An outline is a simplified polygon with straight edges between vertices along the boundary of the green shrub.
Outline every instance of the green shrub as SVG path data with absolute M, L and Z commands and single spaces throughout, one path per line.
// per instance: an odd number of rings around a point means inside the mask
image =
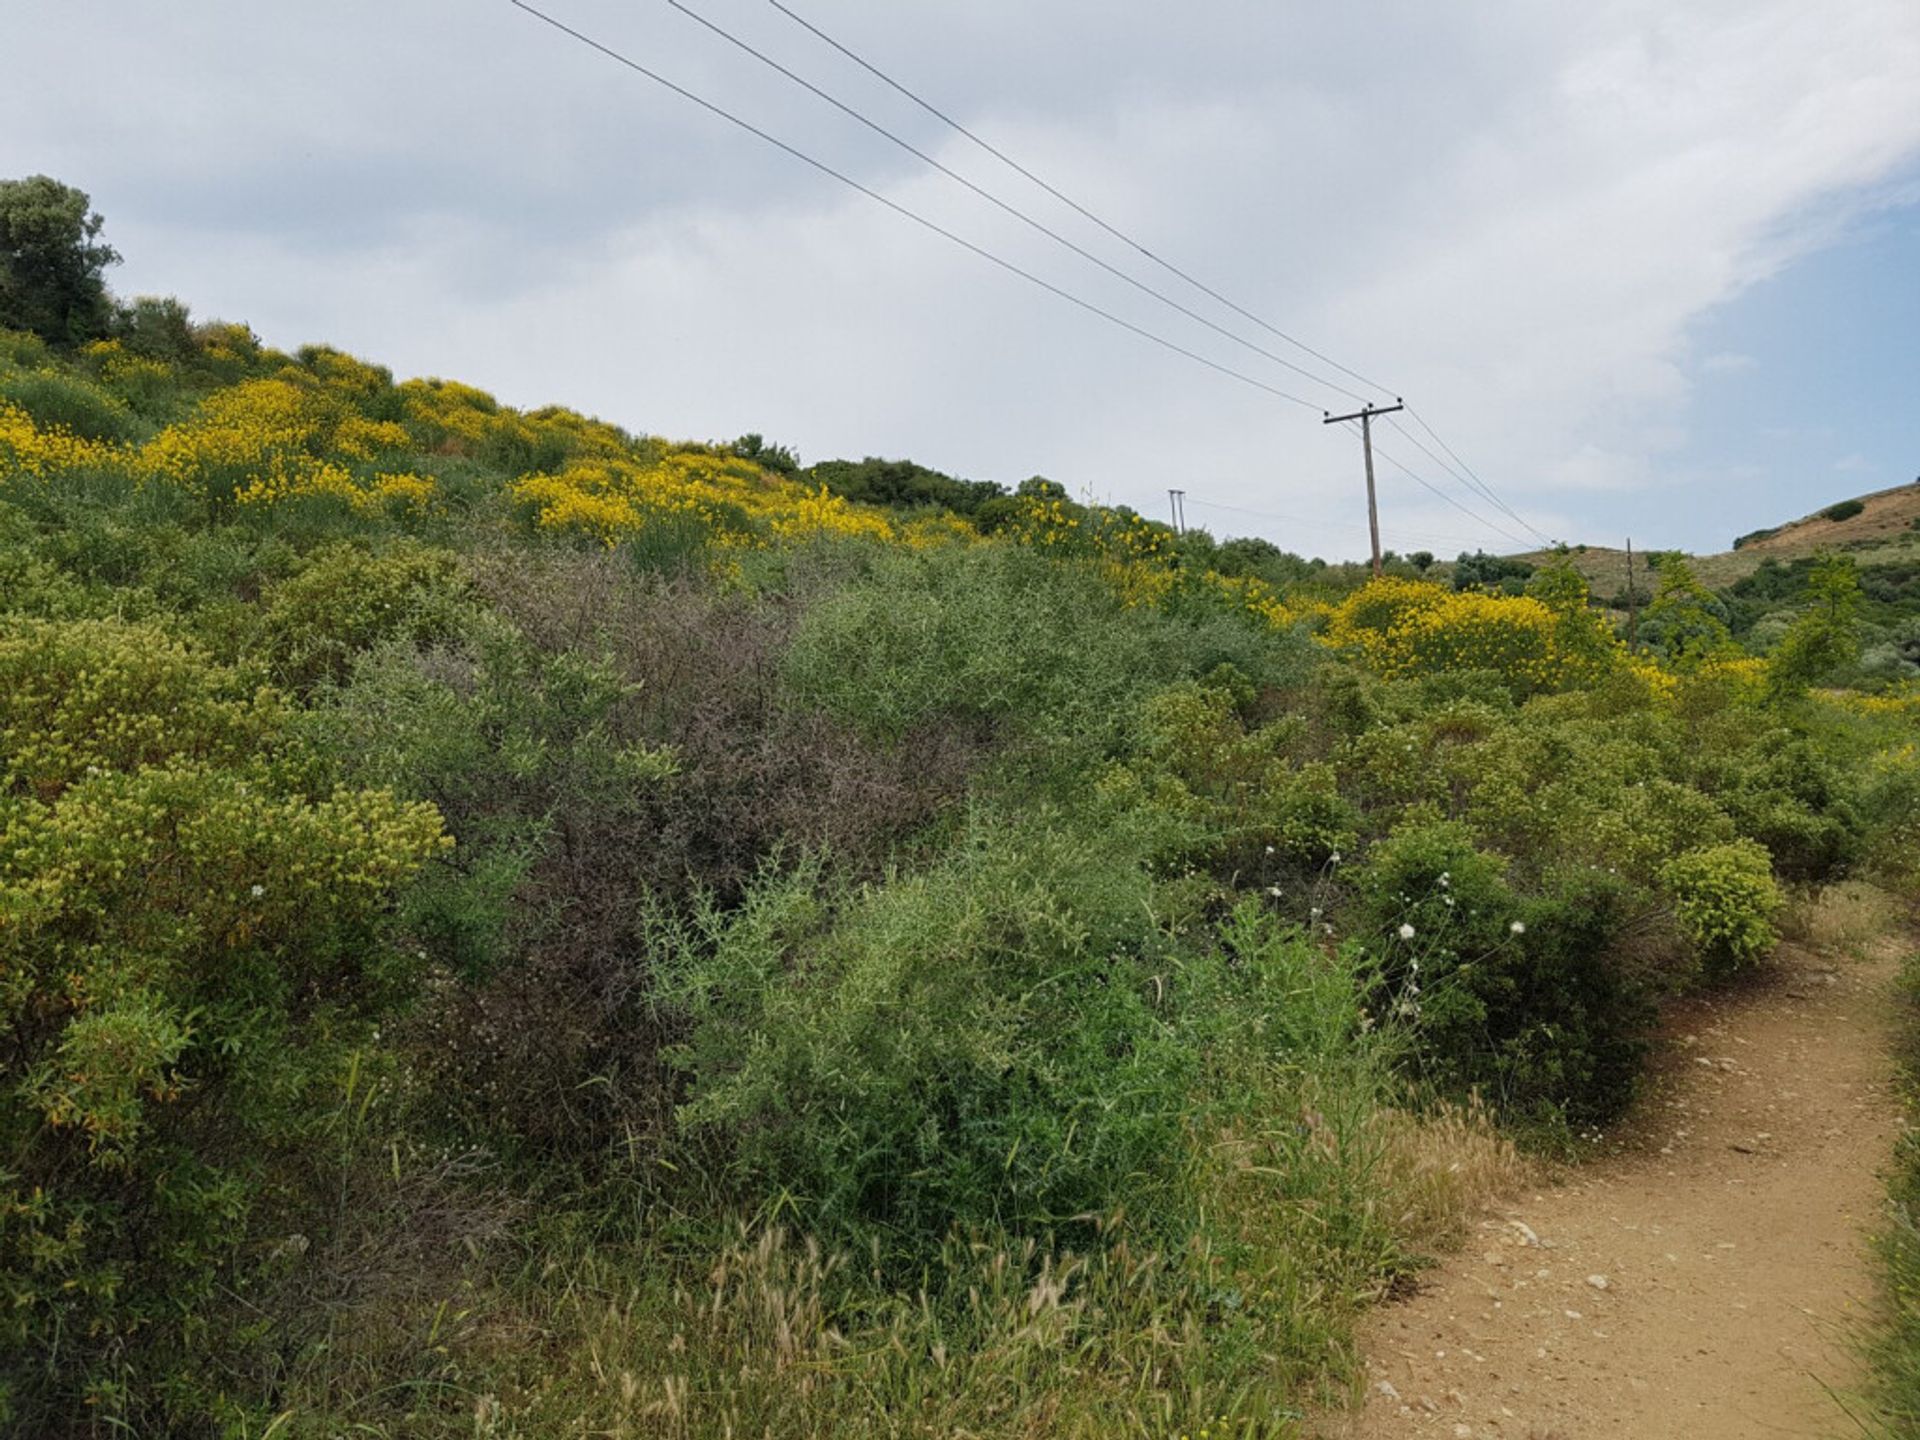
M 1360 922 L 1377 965 L 1369 1003 L 1381 1020 L 1409 1027 L 1427 1076 L 1452 1092 L 1476 1089 L 1515 1118 L 1583 1125 L 1615 1119 L 1630 1099 L 1650 1028 L 1652 992 L 1647 979 L 1622 961 L 1614 945 L 1631 913 L 1631 893 L 1618 879 L 1587 868 L 1552 877 L 1540 895 L 1522 896 L 1508 887 L 1500 860 L 1476 849 L 1461 826 L 1415 821 L 1376 846 L 1358 877 Z
M 1778 937 L 1772 922 L 1784 903 L 1765 848 L 1752 840 L 1740 840 L 1693 850 L 1677 856 L 1661 868 L 1660 879 L 1671 900 L 1679 925 L 1710 967 L 1725 970 L 1753 965 L 1770 952 Z
M 1864 501 L 1857 499 L 1849 499 L 1837 503 L 1820 512 L 1823 518 L 1835 522 L 1843 521 L 1863 513 L 1866 507 Z
M 169 1389 L 194 1380 L 215 1394 L 237 1335 L 218 1323 L 228 1295 L 246 1287 L 271 1237 L 259 1225 L 307 1226 L 312 1142 L 334 1112 L 342 1066 L 409 987 L 410 953 L 382 945 L 375 932 L 390 895 L 441 845 L 438 816 L 375 791 L 307 798 L 253 751 L 274 749 L 276 712 L 155 630 L 98 622 L 11 622 L 0 646 L 7 763 L 0 795 L 0 1062 L 11 1079 L 0 1109 L 0 1279 L 10 1302 L 0 1314 L 0 1413 L 24 1433 L 50 1433 L 84 1406 L 101 1426 L 173 1434 Z
M 1181 1132 L 1201 1058 L 1176 1025 L 1183 962 L 1153 917 L 1145 875 L 1111 844 L 1046 823 L 1012 824 L 976 827 L 940 866 L 869 891 L 836 894 L 812 866 L 759 885 L 736 914 L 710 910 L 671 942 L 677 954 L 669 993 L 692 1027 L 677 1060 L 690 1085 L 682 1126 L 728 1159 L 734 1180 L 748 1196 L 786 1195 L 811 1222 L 859 1234 L 883 1231 L 908 1250 L 924 1251 L 957 1222 L 1050 1227 L 1105 1213 L 1118 1204 L 1145 1211 L 1179 1159 Z
M 29 371 L 0 378 L 0 400 L 19 406 L 43 429 L 65 429 L 88 440 L 118 442 L 136 438 L 141 426 L 125 401 L 78 377 L 51 371 Z
M 1101 752 L 1117 746 L 1134 712 L 1133 701 L 1180 662 L 1159 644 L 1149 617 L 1134 618 L 1093 574 L 1010 545 L 878 555 L 868 576 L 820 602 L 802 619 L 786 664 L 789 682 L 799 697 L 891 744 L 929 725 L 960 723 L 1012 738 L 1039 737 Z
M 90 775 L 109 770 L 132 771 L 148 766 L 187 762 L 237 768 L 254 762 L 278 734 L 283 716 L 271 694 L 249 694 L 238 681 L 158 627 L 107 620 L 60 622 L 0 617 L 0 785 L 47 801 Z
M 451 631 L 463 606 L 466 584 L 461 565 L 452 553 L 402 541 L 377 554 L 344 543 L 316 552 L 300 572 L 276 586 L 264 600 L 262 623 L 263 639 L 277 675 L 294 688 L 306 688 L 323 679 L 341 680 L 354 656 L 387 639 L 403 635 L 421 643 Z

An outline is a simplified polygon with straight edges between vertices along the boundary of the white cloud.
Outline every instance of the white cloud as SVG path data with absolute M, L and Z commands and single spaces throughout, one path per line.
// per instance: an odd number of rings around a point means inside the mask
M 406 370 L 460 375 L 521 401 L 562 399 L 638 427 L 700 437 L 758 429 L 809 454 L 888 452 L 1003 481 L 1038 472 L 1159 514 L 1172 483 L 1196 499 L 1301 518 L 1250 524 L 1302 548 L 1354 552 L 1363 544 L 1356 442 L 1311 414 L 1179 361 L 947 245 L 501 6 L 349 0 L 314 13 L 211 0 L 183 14 L 119 0 L 86 6 L 15 0 L 26 42 L 0 106 L 0 174 L 46 169 L 93 190 L 128 261 L 122 288 L 179 292 L 201 311 L 248 319 L 281 344 L 324 337 Z M 820 0 L 808 12 L 1169 257 L 1338 358 L 1399 388 L 1541 528 L 1578 539 L 1615 495 L 1657 483 L 1687 430 L 1692 374 L 1735 374 L 1745 357 L 1689 353 L 1695 321 L 1836 235 L 1920 154 L 1920 8 L 1904 0 L 1809 8 L 1795 0 L 1607 0 L 1575 10 L 1505 0 L 1470 11 L 1404 1 L 1363 15 L 1234 1 L 1180 15 L 1133 0 L 1038 7 L 945 0 L 885 9 Z M 557 10 L 1079 294 L 1288 389 L 1305 384 L 1082 265 L 670 17 L 604 0 L 551 0 Z M 1005 172 L 745 0 L 700 2 L 996 188 Z M 1383 466 L 1387 529 L 1503 541 Z M 58 56 L 91 48 L 115 84 L 73 88 Z M 1118 264 L 1138 258 L 1083 227 L 1073 234 Z

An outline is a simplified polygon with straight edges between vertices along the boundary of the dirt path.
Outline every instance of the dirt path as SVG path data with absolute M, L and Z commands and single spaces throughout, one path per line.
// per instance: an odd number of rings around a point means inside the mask
M 1517 1197 L 1482 1224 L 1410 1300 L 1382 1308 L 1364 1339 L 1370 1370 L 1364 1408 L 1325 1427 L 1328 1440 L 1389 1440 L 1417 1436 L 1469 1440 L 1584 1440 L 1588 1437 L 1712 1440 L 1858 1435 L 1828 1391 L 1852 1379 L 1845 1334 L 1872 1291 L 1862 1241 L 1882 1199 L 1880 1172 L 1901 1121 L 1891 1084 L 1885 994 L 1897 945 L 1874 944 L 1867 958 L 1825 958 L 1787 948 L 1774 975 L 1747 992 L 1693 1004 L 1676 1017 L 1668 1054 L 1617 1154 L 1582 1167 L 1564 1185 Z

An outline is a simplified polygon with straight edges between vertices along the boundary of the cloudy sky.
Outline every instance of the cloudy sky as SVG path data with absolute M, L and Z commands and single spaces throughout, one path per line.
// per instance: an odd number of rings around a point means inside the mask
M 1358 438 L 1315 413 L 1349 398 L 1256 352 L 1258 346 L 1357 392 L 1376 393 L 1154 268 L 758 0 L 685 1 L 1011 204 L 1246 341 L 1238 344 L 1081 259 L 840 114 L 660 0 L 537 0 L 548 12 L 1089 304 L 1309 403 L 1300 406 L 1160 348 L 958 248 L 499 0 L 88 0 L 0 0 L 8 82 L 0 91 L 0 177 L 46 172 L 91 192 L 125 261 L 112 278 L 121 293 L 177 293 L 201 315 L 245 320 L 276 345 L 326 340 L 411 374 L 455 375 L 524 405 L 557 400 L 642 430 L 695 439 L 762 431 L 805 456 L 897 454 L 977 479 L 1047 474 L 1077 491 L 1164 515 L 1168 487 L 1185 488 L 1192 522 L 1333 556 L 1364 549 Z M 1914 0 L 1489 0 L 1308 5 L 1277 0 L 1026 0 L 788 0 L 804 15 L 1136 240 L 1271 324 L 1410 401 L 1459 457 L 1535 527 L 1568 540 L 1721 549 L 1735 533 L 1920 475 L 1920 10 Z M 1382 461 L 1383 531 L 1395 549 L 1511 548 L 1529 533 L 1388 429 L 1382 446 L 1470 515 Z

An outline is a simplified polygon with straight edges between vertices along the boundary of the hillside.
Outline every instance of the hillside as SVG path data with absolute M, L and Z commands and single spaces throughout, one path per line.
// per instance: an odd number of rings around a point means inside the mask
M 755 437 L 716 446 L 637 435 L 557 405 L 523 412 L 458 381 L 409 379 L 322 345 L 281 353 L 246 330 L 147 301 L 82 343 L 0 331 L 0 1063 L 0 1427 L 37 1436 L 703 1437 L 948 1436 L 1295 1435 L 1306 1407 L 1352 1382 L 1359 1315 L 1408 1281 L 1517 1170 L 1515 1139 L 1567 1155 L 1631 1113 L 1664 1006 L 1762 971 L 1800 892 L 1848 875 L 1920 892 L 1920 698 L 1867 666 L 1851 616 L 1871 600 L 1852 569 L 1782 570 L 1744 644 L 1728 600 L 1676 586 L 1629 653 L 1573 569 L 1548 566 L 1510 592 L 1446 589 L 1401 566 L 1383 579 L 1073 501 L 1051 483 L 979 488 L 900 461 L 799 466 Z
M 1861 565 L 1912 561 L 1920 556 L 1920 481 L 1863 495 L 1768 529 L 1761 529 L 1726 551 L 1687 557 L 1697 577 L 1712 589 L 1724 588 L 1755 572 L 1767 559 L 1782 562 L 1805 559 L 1826 551 L 1846 551 Z M 1580 544 L 1566 557 L 1590 584 L 1596 595 L 1606 596 L 1626 591 L 1627 559 L 1624 549 Z M 1635 551 L 1637 583 L 1650 589 L 1645 550 Z M 1536 551 L 1519 557 L 1537 566 L 1553 558 L 1552 552 Z M 1829 517 L 1831 510 L 1849 510 L 1857 503 L 1859 511 L 1837 520 Z

